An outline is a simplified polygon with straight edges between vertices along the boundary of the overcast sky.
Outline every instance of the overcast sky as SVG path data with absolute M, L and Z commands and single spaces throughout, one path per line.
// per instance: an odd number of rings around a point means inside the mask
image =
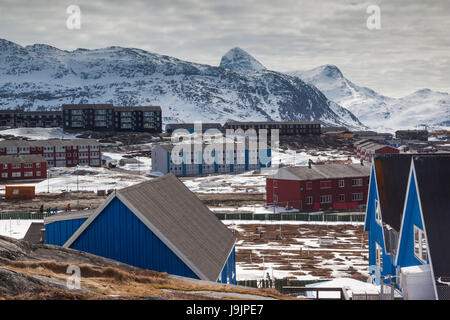
M 195 62 L 218 65 L 223 54 L 230 49 L 237 46 L 247 51 L 269 69 L 280 71 L 306 70 L 325 64 L 336 64 L 347 78 L 359 85 L 367 86 L 383 94 L 399 98 L 423 87 L 450 93 L 450 0 L 213 0 L 22 0 L 0 0 L 0 37 L 24 45 L 43 43 L 67 50 L 79 48 L 101 48 L 114 45 L 126 47 L 134 47 Z M 66 8 L 70 5 L 78 5 L 82 13 L 80 30 L 69 30 L 66 26 L 67 15 Z M 369 15 L 366 11 L 369 5 L 378 5 L 381 10 L 381 30 L 370 30 L 366 27 Z

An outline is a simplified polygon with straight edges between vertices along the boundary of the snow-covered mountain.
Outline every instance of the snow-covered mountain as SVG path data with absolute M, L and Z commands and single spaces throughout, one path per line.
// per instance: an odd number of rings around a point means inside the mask
M 428 89 L 424 89 L 402 98 L 393 98 L 382 95 L 368 88 L 358 86 L 348 80 L 336 66 L 332 65 L 325 65 L 306 71 L 300 71 L 288 72 L 289 75 L 296 76 L 306 82 L 315 86 L 325 94 L 327 98 L 337 103 L 341 106 L 347 109 L 357 116 L 359 120 L 373 129 L 392 131 L 402 128 L 406 129 L 410 129 L 422 124 L 426 124 L 432 127 L 450 127 L 450 95 L 447 93 L 432 91 Z
M 259 62 L 241 49 L 235 48 L 225 54 L 219 67 L 193 63 L 133 48 L 111 47 L 96 50 L 78 49 L 74 51 L 65 51 L 46 45 L 38 44 L 24 47 L 5 40 L 0 40 L 0 108 L 56 109 L 65 103 L 112 103 L 117 106 L 138 105 L 161 105 L 163 112 L 163 122 L 179 122 L 201 120 L 205 121 L 224 122 L 230 120 L 317 120 L 326 125 L 344 125 L 355 128 L 364 127 L 352 113 L 326 98 L 316 87 L 307 84 L 300 79 L 283 73 L 268 70 Z
M 258 61 L 256 59 L 240 48 L 237 47 L 232 49 L 223 56 L 220 63 L 220 67 L 227 69 L 238 71 L 261 71 L 267 69 Z

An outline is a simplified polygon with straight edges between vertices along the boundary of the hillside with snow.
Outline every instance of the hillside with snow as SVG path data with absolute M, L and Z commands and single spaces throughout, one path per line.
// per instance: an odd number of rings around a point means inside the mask
M 250 120 L 320 121 L 323 125 L 345 125 L 351 128 L 364 128 L 363 124 L 350 112 L 334 102 L 330 101 L 320 90 L 296 77 L 269 70 L 242 49 L 234 48 L 224 55 L 219 66 L 212 66 L 184 61 L 134 48 L 112 47 L 94 50 L 80 49 L 72 51 L 65 51 L 47 45 L 39 44 L 23 47 L 7 40 L 0 40 L 0 109 L 22 108 L 28 110 L 44 110 L 59 109 L 63 103 L 111 103 L 118 106 L 141 105 L 161 105 L 163 112 L 163 122 L 189 122 L 200 120 L 207 122 L 218 122 Z
M 369 88 L 357 86 L 345 77 L 337 67 L 332 65 L 325 65 L 310 70 L 289 72 L 288 74 L 297 77 L 310 84 L 315 86 L 320 90 L 332 101 L 347 109 L 357 116 L 359 120 L 368 126 L 372 129 L 391 131 L 399 129 L 411 129 L 423 124 L 436 128 L 450 128 L 450 97 L 449 93 L 437 92 L 427 89 L 420 90 L 402 98 L 393 98 L 382 95 Z

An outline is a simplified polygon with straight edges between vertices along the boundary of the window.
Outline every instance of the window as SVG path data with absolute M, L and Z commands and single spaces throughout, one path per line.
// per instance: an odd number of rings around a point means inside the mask
M 345 180 L 339 180 L 339 186 L 340 188 L 345 187 Z
M 41 166 L 41 164 L 40 163 L 36 163 L 36 168 L 40 168 Z
M 40 171 L 36 171 L 36 176 L 41 176 L 41 172 Z
M 20 169 L 21 168 L 21 164 L 13 164 L 12 167 L 14 169 Z
M 32 177 L 33 176 L 33 172 L 29 171 L 28 171 L 24 173 L 24 177 Z
M 360 193 L 352 193 L 352 201 L 362 201 L 363 199 L 363 194 L 362 192 Z
M 321 195 L 320 198 L 320 203 L 331 203 L 332 201 L 332 195 Z
M 306 199 L 307 206 L 308 205 L 312 205 L 313 203 L 313 197 L 312 196 L 308 196 Z
M 8 169 L 8 164 L 3 164 L 3 169 Z
M 339 194 L 339 202 L 345 202 L 345 194 Z
M 383 250 L 381 246 L 376 241 L 376 262 L 377 268 L 378 266 L 381 271 L 383 268 Z
M 3 172 L 1 176 L 3 177 L 1 178 L 8 178 L 8 173 L 6 172 L 4 174 Z
M 379 203 L 379 201 L 377 200 L 375 200 L 375 218 L 378 223 L 381 224 L 381 209 Z
M 424 231 L 415 225 L 414 226 L 414 254 L 417 259 L 423 263 L 427 263 L 427 246 L 426 239 Z
M 320 187 L 321 189 L 330 188 L 332 187 L 332 181 L 320 181 Z
M 96 121 L 95 123 L 95 127 L 107 127 L 107 125 L 106 121 Z
M 358 186 L 362 186 L 362 178 L 358 178 L 360 179 L 352 179 L 352 185 L 353 187 Z
M 21 172 L 13 172 L 12 175 L 12 177 L 21 177 L 21 175 L 22 177 Z

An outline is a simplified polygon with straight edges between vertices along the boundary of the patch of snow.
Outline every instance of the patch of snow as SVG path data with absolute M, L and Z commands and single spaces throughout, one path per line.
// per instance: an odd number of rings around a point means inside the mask
M 8 129 L 0 131 L 0 135 L 10 135 L 18 137 L 24 137 L 30 139 L 36 140 L 59 139 L 74 139 L 80 134 L 68 134 L 63 132 L 62 128 L 16 128 L 14 129 Z
M 10 220 L 0 220 L 0 235 L 5 236 L 16 239 L 23 239 L 29 228 L 33 222 L 37 222 L 41 223 L 44 221 L 42 220 L 12 219 Z

